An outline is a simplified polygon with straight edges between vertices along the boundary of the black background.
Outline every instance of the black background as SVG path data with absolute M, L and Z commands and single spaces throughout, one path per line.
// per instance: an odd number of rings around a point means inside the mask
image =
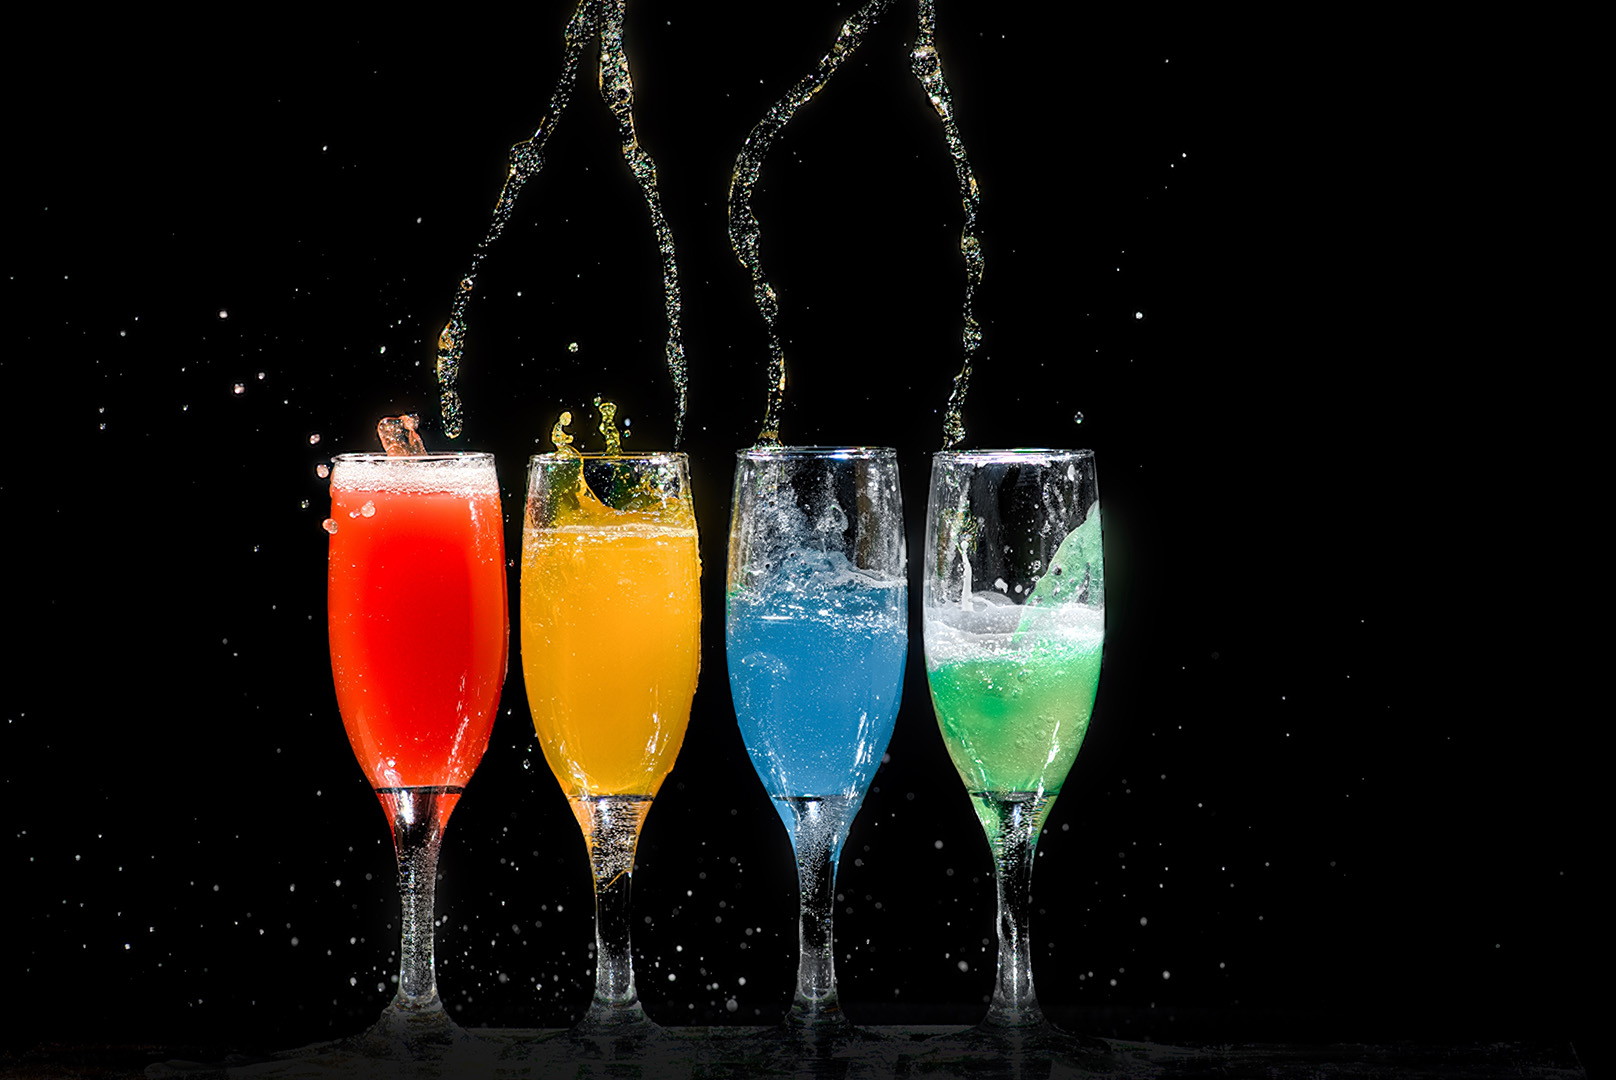
M 984 347 L 967 407 L 968 446 L 1087 445 L 1098 452 L 1110 583 L 1106 663 L 1093 728 L 1039 849 L 1034 947 L 1041 999 L 1063 1023 L 1148 1038 L 1589 1038 L 1604 1002 L 1583 984 L 1609 960 L 1606 932 L 1594 929 L 1590 715 L 1533 656 L 1555 622 L 1538 588 L 1541 472 L 1521 458 L 1527 390 L 1491 384 L 1479 357 L 1503 352 L 1508 307 L 1471 288 L 1513 227 L 1491 218 L 1471 118 L 1508 95 L 1465 104 L 1452 69 L 1398 39 L 1350 45 L 1325 25 L 1242 26 L 942 1 L 940 48 L 982 197 Z M 432 347 L 500 186 L 508 146 L 533 130 L 559 74 L 565 3 L 522 12 L 351 28 L 327 22 L 53 26 L 13 41 L 5 370 L 16 440 L 3 485 L 12 616 L 0 771 L 11 819 L 4 845 L 10 1046 L 46 1039 L 290 1045 L 362 1029 L 391 995 L 396 913 L 388 830 L 343 738 L 325 655 L 323 461 L 370 448 L 379 415 L 420 411 L 429 448 L 449 448 L 436 413 Z M 825 51 L 848 4 L 647 3 L 631 4 L 628 27 L 640 137 L 655 158 L 680 261 L 691 394 L 686 436 L 703 539 L 704 671 L 683 753 L 645 828 L 636 880 L 638 986 L 662 1024 L 768 1023 L 782 1015 L 794 976 L 794 877 L 785 836 L 747 762 L 729 709 L 720 614 L 733 451 L 755 439 L 763 407 L 764 330 L 725 232 L 732 161 L 750 127 Z M 779 292 L 791 374 L 785 440 L 898 447 L 916 575 L 927 472 L 960 349 L 960 205 L 939 125 L 908 68 L 914 9 L 896 3 L 859 53 L 777 140 L 757 192 L 765 268 Z M 604 393 L 632 422 L 631 449 L 666 448 L 673 438 L 657 258 L 646 213 L 589 68 L 470 305 L 461 446 L 497 454 L 513 558 L 526 455 L 544 449 L 555 415 Z M 980 1015 L 994 956 L 989 853 L 934 728 L 916 636 L 897 732 L 841 863 L 837 967 L 848 1013 L 868 1024 L 970 1022 Z M 514 663 L 490 748 L 450 828 L 442 863 L 439 987 L 466 1025 L 561 1026 L 588 1001 L 591 904 L 583 842 L 535 743 Z

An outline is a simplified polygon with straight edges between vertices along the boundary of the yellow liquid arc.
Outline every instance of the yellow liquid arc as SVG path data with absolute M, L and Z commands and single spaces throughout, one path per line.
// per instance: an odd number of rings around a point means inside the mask
M 609 795 L 654 795 L 672 767 L 684 737 L 699 671 L 700 645 L 699 559 L 696 530 L 688 506 L 672 507 L 674 515 L 613 511 L 590 498 L 568 520 L 551 527 L 525 526 L 519 607 L 522 665 L 534 725 L 549 766 L 570 798 Z

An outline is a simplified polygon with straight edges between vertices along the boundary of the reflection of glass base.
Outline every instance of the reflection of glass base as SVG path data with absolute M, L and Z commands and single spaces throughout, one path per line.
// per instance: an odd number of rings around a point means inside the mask
M 852 1028 L 841 1008 L 834 992 L 827 999 L 811 1000 L 798 993 L 782 1024 L 788 1029 L 807 1033 L 818 1032 L 833 1032 Z
M 653 1057 L 664 1036 L 664 1030 L 648 1018 L 638 1000 L 625 1004 L 613 1005 L 596 999 L 581 1019 L 568 1032 L 568 1042 L 577 1057 L 605 1061 L 630 1061 Z
M 1057 1075 L 1095 1075 L 1115 1072 L 1119 1064 L 1109 1044 L 1100 1039 L 1064 1032 L 1040 1017 L 1037 1022 L 1011 1025 L 986 1021 L 974 1028 L 926 1040 L 920 1047 L 911 1071 L 912 1076 L 942 1076 L 966 1078 L 1041 1078 Z
M 584 1015 L 573 1028 L 573 1032 L 589 1034 L 646 1031 L 661 1031 L 647 1016 L 638 998 L 626 1003 L 614 1004 L 596 998 Z

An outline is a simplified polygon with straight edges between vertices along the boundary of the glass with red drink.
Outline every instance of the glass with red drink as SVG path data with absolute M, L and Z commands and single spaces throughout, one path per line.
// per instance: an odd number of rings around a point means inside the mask
M 448 819 L 486 747 L 507 667 L 508 623 L 502 516 L 493 458 L 486 453 L 410 455 L 344 454 L 332 461 L 328 596 L 330 651 L 337 701 L 352 748 L 388 816 L 395 843 L 403 908 L 398 992 L 377 1026 L 381 1033 L 415 1041 L 454 1032 L 436 991 L 433 957 L 433 895 L 439 844 Z

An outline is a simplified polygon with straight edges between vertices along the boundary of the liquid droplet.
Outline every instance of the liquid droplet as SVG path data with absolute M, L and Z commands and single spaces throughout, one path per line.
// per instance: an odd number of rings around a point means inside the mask
M 572 423 L 572 415 L 570 411 L 563 410 L 552 429 L 551 440 L 555 448 L 555 452 L 564 456 L 580 456 L 578 451 L 573 447 L 574 437 L 564 429 Z
M 604 400 L 598 395 L 594 399 L 594 404 L 600 415 L 599 431 L 605 439 L 605 454 L 613 457 L 621 455 L 621 437 L 614 421 L 616 404 Z
M 335 534 L 338 530 L 338 525 L 333 519 L 327 518 L 322 523 L 322 528 L 330 534 Z

